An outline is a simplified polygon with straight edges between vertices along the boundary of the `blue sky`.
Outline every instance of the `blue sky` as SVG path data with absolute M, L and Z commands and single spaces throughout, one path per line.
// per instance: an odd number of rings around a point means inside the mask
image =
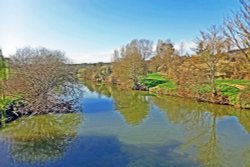
M 171 39 L 175 44 L 178 49 L 179 42 L 185 42 L 187 48 L 192 45 L 192 40 L 198 35 L 200 30 L 203 30 L 214 24 L 221 24 L 224 17 L 239 8 L 239 4 L 238 0 L 0 0 L 0 18 L 1 22 L 0 29 L 0 46 L 6 56 L 15 52 L 16 48 L 27 46 L 35 47 L 42 46 L 52 49 L 56 49 L 63 50 L 70 59 L 76 63 L 91 62 L 97 62 L 102 61 L 106 62 L 110 61 L 113 50 L 127 43 L 134 38 L 144 38 L 153 40 L 156 43 L 158 39 Z

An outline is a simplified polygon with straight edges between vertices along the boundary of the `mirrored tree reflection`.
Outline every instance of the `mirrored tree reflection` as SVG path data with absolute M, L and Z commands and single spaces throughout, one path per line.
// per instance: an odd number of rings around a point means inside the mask
M 84 83 L 87 88 L 91 91 L 94 91 L 100 94 L 100 95 L 104 95 L 108 97 L 112 97 L 114 101 L 116 110 L 120 113 L 121 113 L 125 120 L 127 124 L 132 125 L 137 125 L 141 123 L 147 116 L 149 112 L 150 108 L 149 109 L 149 104 L 147 96 L 143 95 L 143 93 L 129 90 L 122 90 L 117 87 L 113 87 L 106 85 L 102 84 L 98 84 L 91 82 L 85 81 Z
M 196 157 L 204 166 L 208 167 L 225 166 L 230 165 L 231 161 L 229 160 L 235 157 L 228 151 L 231 147 L 227 144 L 221 144 L 228 140 L 222 135 L 218 133 L 218 120 L 224 117 L 230 116 L 234 116 L 239 119 L 239 121 L 244 129 L 249 132 L 249 113 L 250 112 L 238 110 L 227 106 L 222 106 L 210 104 L 202 103 L 197 103 L 190 100 L 183 100 L 180 104 L 180 100 L 173 98 L 164 98 L 154 97 L 153 100 L 154 102 L 161 110 L 166 112 L 167 119 L 174 124 L 180 125 L 186 130 L 184 142 L 181 147 L 183 151 L 196 148 L 197 153 Z M 243 155 L 246 155 L 243 150 L 239 152 Z M 243 165 L 247 162 L 242 162 Z
M 117 90 L 113 89 L 112 96 L 114 98 L 116 110 L 121 113 L 127 123 L 131 125 L 136 125 L 141 123 L 147 116 L 149 112 L 149 103 L 147 98 L 148 97 L 143 95 L 139 92 L 131 91 L 125 91 Z
M 100 95 L 104 95 L 108 97 L 111 97 L 112 91 L 112 87 L 101 83 L 94 83 L 90 81 L 84 81 L 84 82 L 82 81 L 85 86 L 87 87 L 90 92 L 96 92 Z
M 34 164 L 38 164 L 43 163 L 47 161 L 55 160 L 63 156 L 67 148 L 72 141 L 77 135 L 77 128 L 82 120 L 82 116 L 79 114 L 65 114 L 61 115 L 45 115 L 23 118 L 7 127 L 0 132 L 1 137 L 5 139 L 10 146 L 9 148 L 9 152 L 12 158 L 16 162 L 29 163 Z

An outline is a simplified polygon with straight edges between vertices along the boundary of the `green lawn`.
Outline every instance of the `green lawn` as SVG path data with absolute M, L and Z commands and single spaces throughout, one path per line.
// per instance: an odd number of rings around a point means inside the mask
M 223 80 L 219 79 L 221 80 L 216 80 L 216 85 L 217 91 L 224 95 L 225 96 L 227 96 L 229 100 L 231 105 L 239 104 L 239 98 L 246 90 L 250 88 L 250 80 Z M 163 75 L 156 73 L 150 73 L 145 78 L 141 80 L 141 83 L 145 84 L 148 88 L 155 88 L 159 90 L 165 91 L 169 93 L 174 93 L 177 89 L 177 85 L 172 81 L 168 79 Z M 193 91 L 198 92 L 202 94 L 210 93 L 211 92 L 211 88 L 210 84 L 204 84 L 197 87 L 198 86 L 196 86 Z
M 216 80 L 216 85 L 217 91 L 221 93 L 229 98 L 230 104 L 237 104 L 239 101 L 239 96 L 243 93 L 244 93 L 246 89 L 250 87 L 250 81 L 248 80 Z M 209 84 L 205 84 L 198 87 L 198 91 L 201 93 L 207 93 L 211 92 L 211 87 Z
M 168 90 L 176 89 L 176 85 L 171 81 L 165 78 L 166 77 L 162 75 L 157 73 L 149 73 L 146 78 L 142 79 L 142 81 L 140 81 L 148 87 L 148 88 L 159 87 L 163 89 L 170 89 Z
M 166 78 L 162 75 L 157 73 L 149 73 L 146 78 L 146 79 L 153 80 L 164 80 L 165 82 Z
M 226 84 L 235 85 L 250 86 L 250 80 L 216 80 L 216 84 Z

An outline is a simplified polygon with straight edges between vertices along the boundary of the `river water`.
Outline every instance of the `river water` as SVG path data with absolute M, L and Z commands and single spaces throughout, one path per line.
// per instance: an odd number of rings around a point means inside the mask
M 15 122 L 0 130 L 0 167 L 194 167 L 198 166 L 205 167 L 246 167 L 250 166 L 250 112 L 245 110 L 240 110 L 227 106 L 223 106 L 196 102 L 188 99 L 177 98 L 130 91 L 123 91 L 116 88 L 108 87 L 100 85 L 92 85 L 86 83 L 84 87 L 84 94 L 80 101 L 81 112 L 72 114 L 56 115 L 45 115 L 32 117 L 22 118 Z

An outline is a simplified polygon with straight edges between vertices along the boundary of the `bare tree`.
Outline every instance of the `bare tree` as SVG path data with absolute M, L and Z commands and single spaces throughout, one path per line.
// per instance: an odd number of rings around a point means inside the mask
M 74 71 L 71 67 L 66 64 L 70 62 L 65 58 L 63 51 L 53 51 L 43 48 L 24 48 L 22 49 L 18 49 L 15 54 L 11 56 L 10 64 L 11 68 L 10 78 L 8 81 L 8 90 L 11 95 L 21 97 L 29 106 L 29 110 L 36 114 L 46 112 L 53 110 L 53 107 L 60 105 L 61 102 L 65 101 L 65 99 L 60 97 L 64 94 L 74 93 L 74 90 L 70 89 L 75 78 L 74 75 Z M 69 103 L 66 104 L 69 106 L 64 106 L 61 108 L 68 109 L 70 108 Z M 64 112 L 63 110 L 58 112 Z
M 161 72 L 167 73 L 166 74 L 169 79 L 177 80 L 177 79 L 179 76 L 178 67 L 180 66 L 181 62 L 181 58 L 176 53 L 176 49 L 175 51 L 174 44 L 170 41 L 172 40 L 167 40 L 165 41 L 159 40 L 157 46 L 156 51 L 157 49 L 157 53 L 156 57 L 161 60 L 161 66 L 160 68 Z
M 180 45 L 179 51 L 178 51 L 180 56 L 183 56 L 185 51 L 185 46 L 184 42 L 181 42 Z
M 139 51 L 142 58 L 144 60 L 148 59 L 152 54 L 153 50 L 152 52 L 153 48 L 153 41 L 152 41 L 145 39 L 139 39 L 141 40 L 134 39 L 136 40 L 132 40 L 131 44 L 136 46 Z
M 219 60 L 221 55 L 225 52 L 226 41 L 223 35 L 221 27 L 213 26 L 209 28 L 207 32 L 203 32 L 203 31 L 200 32 L 200 36 L 196 38 L 195 42 L 197 46 L 196 47 L 197 54 L 201 56 L 203 59 L 204 63 L 205 63 L 208 70 L 208 76 L 210 80 L 211 84 L 211 88 L 214 95 L 218 94 L 217 93 L 215 83 L 217 68 L 217 64 Z
M 250 63 L 250 0 L 240 0 L 241 4 L 241 8 L 239 12 L 235 13 L 233 18 L 227 18 L 225 21 L 225 28 L 226 26 L 225 35 L 228 37 L 230 37 L 234 44 L 242 53 L 245 57 L 248 63 Z

